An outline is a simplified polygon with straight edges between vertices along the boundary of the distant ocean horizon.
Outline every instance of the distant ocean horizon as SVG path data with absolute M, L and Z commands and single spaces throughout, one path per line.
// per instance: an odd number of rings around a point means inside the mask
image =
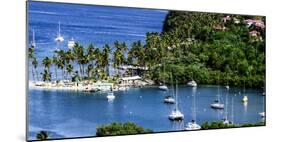
M 35 36 L 36 46 L 35 53 L 39 63 L 38 71 L 40 72 L 44 69 L 41 65 L 42 59 L 47 56 L 52 57 L 55 49 L 57 48 L 67 50 L 67 42 L 72 39 L 86 47 L 92 43 L 95 47 L 100 48 L 105 44 L 113 45 L 114 41 L 126 42 L 129 48 L 133 42 L 139 40 L 143 43 L 145 43 L 145 37 L 147 32 L 162 32 L 163 22 L 168 12 L 164 10 L 138 9 L 134 8 L 104 6 L 88 5 L 42 2 L 31 2 L 28 3 L 28 29 L 29 47 L 32 39 L 32 31 L 35 30 Z M 64 38 L 64 41 L 58 46 L 54 39 L 56 38 L 58 31 L 58 25 L 59 21 L 61 25 L 61 34 Z M 30 77 L 32 76 L 29 70 Z

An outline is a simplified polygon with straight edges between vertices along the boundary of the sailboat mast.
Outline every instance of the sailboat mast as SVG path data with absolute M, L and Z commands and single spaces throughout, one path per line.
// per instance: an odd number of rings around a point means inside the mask
M 174 90 L 174 86 L 172 73 L 171 72 L 171 76 L 172 88 L 172 97 L 174 98 L 175 97 Z
M 178 110 L 178 81 L 176 79 L 176 95 L 175 93 L 176 101 L 176 110 Z
M 35 33 L 33 28 L 33 43 L 35 46 Z
M 60 36 L 60 20 L 59 23 L 59 29 L 58 36 Z
M 227 121 L 228 117 L 228 96 L 229 92 L 227 88 L 226 100 L 226 104 L 225 113 L 225 118 Z
M 217 95 L 217 99 L 219 103 L 220 101 L 220 92 L 219 81 L 219 77 L 218 75 L 218 79 L 217 83 L 218 87 L 217 90 L 218 88 L 217 92 L 218 90 Z
M 233 108 L 234 100 L 232 96 L 232 115 L 231 113 L 232 120 L 232 124 L 234 124 L 234 106 Z
M 196 101 L 196 88 L 193 88 L 193 120 L 196 121 L 196 103 L 195 105 Z

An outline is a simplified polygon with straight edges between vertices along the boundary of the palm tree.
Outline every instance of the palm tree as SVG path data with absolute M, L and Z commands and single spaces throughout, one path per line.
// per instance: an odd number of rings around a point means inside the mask
M 89 65 L 88 66 L 86 71 L 89 79 L 90 78 L 91 78 L 94 71 L 93 65 L 91 64 Z
M 73 54 L 77 63 L 79 66 L 80 75 L 82 75 L 82 70 L 81 61 L 84 55 L 84 53 L 83 46 L 77 43 L 75 43 L 75 44 L 72 51 L 73 51 Z
M 85 65 L 89 63 L 89 56 L 85 55 L 80 58 L 80 63 L 82 66 L 82 74 L 84 77 L 85 73 Z
M 105 68 L 106 75 L 109 76 L 109 57 L 111 50 L 110 52 L 110 48 L 108 44 L 105 44 L 104 48 L 103 46 L 103 51 L 102 56 L 103 54 L 102 59 L 102 67 Z
M 52 59 L 48 58 L 50 57 L 45 57 L 42 61 L 42 65 L 43 63 L 44 67 L 48 69 L 48 72 L 50 72 L 50 68 L 52 64 Z
M 133 42 L 132 47 L 128 53 L 128 62 L 131 64 L 140 64 L 138 65 L 142 64 L 143 66 L 143 63 L 144 49 L 141 43 L 141 41 L 136 41 L 138 42 Z
M 44 69 L 43 73 L 41 73 L 42 75 L 42 79 L 45 83 L 45 81 L 48 81 L 46 82 L 51 81 L 51 73 L 48 71 L 50 70 Z
M 54 55 L 52 60 L 55 67 L 55 74 L 56 80 L 58 80 L 57 75 L 57 69 L 59 65 L 59 59 L 55 56 Z
M 102 60 L 103 62 L 102 58 L 102 54 L 99 48 L 97 48 L 94 50 L 94 54 L 96 62 L 95 65 L 97 69 L 100 69 L 102 66 Z
M 38 66 L 38 62 L 35 56 L 32 61 L 33 68 L 34 68 L 37 79 L 37 81 L 39 81 L 37 68 Z
M 73 66 L 70 64 L 68 64 L 66 68 L 67 72 L 67 78 L 69 74 L 70 76 L 73 71 Z
M 63 59 L 59 58 L 58 60 L 57 67 L 62 70 L 61 74 L 62 73 L 61 77 L 62 75 L 62 79 L 63 79 L 65 75 L 64 74 L 65 70 L 64 72 L 65 63 Z
M 92 64 L 93 65 L 94 65 L 95 55 L 95 49 L 92 43 L 88 46 L 87 51 L 87 55 L 89 56 L 89 60 Z

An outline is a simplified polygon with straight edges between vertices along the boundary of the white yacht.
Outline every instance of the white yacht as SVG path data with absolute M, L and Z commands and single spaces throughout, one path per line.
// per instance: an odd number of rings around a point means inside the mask
M 75 43 L 74 39 L 72 37 L 71 40 L 68 41 L 68 48 L 71 49 L 74 47 Z
M 59 43 L 59 42 L 63 42 L 64 40 L 65 39 L 61 36 L 60 29 L 60 21 L 59 24 L 59 29 L 57 37 L 56 36 L 55 41 Z
M 191 81 L 190 81 L 186 84 L 189 86 L 193 87 L 197 87 L 197 83 L 193 80 Z
M 191 120 L 193 121 L 187 123 L 185 130 L 200 130 L 201 128 L 201 126 L 196 123 L 195 120 Z
M 186 126 L 185 130 L 197 130 L 201 129 L 201 126 L 196 123 L 196 89 L 197 91 L 196 87 L 194 88 L 192 88 L 192 94 L 193 98 L 192 105 L 192 117 L 193 117 L 190 123 L 189 121 Z
M 224 112 L 224 116 L 223 123 L 227 125 L 231 123 L 230 122 L 228 119 L 228 98 L 229 90 L 227 90 L 226 99 L 225 105 L 226 105 Z
M 217 96 L 217 100 L 215 100 L 211 105 L 210 103 L 211 108 L 216 109 L 224 109 L 224 104 L 220 102 L 220 98 L 221 100 L 220 96 L 220 92 L 219 88 L 220 90 L 219 82 L 218 80 L 218 85 Z
M 184 118 L 184 114 L 182 114 L 179 110 L 175 109 L 176 110 L 173 110 L 169 116 L 169 119 L 172 120 L 183 120 Z
M 107 98 L 110 102 L 110 100 L 114 100 L 115 98 L 114 93 L 113 92 L 109 92 L 107 96 Z
M 165 77 L 164 79 L 164 83 L 162 84 L 160 84 L 159 89 L 164 91 L 168 91 L 169 90 L 167 86 L 165 84 Z M 163 69 L 165 75 L 165 63 L 163 63 Z
M 173 121 L 174 120 L 183 120 L 184 118 L 184 114 L 180 112 L 179 108 L 178 107 L 178 100 L 177 93 L 178 87 L 176 84 L 176 91 L 175 96 L 176 100 L 175 104 L 176 102 L 175 107 L 175 109 L 173 110 L 169 116 L 169 119 Z

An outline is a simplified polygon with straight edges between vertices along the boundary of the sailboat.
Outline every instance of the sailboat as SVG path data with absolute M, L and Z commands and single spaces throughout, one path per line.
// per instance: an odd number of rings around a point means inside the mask
M 228 82 L 228 75 L 227 77 L 227 85 L 225 87 L 228 91 L 230 88 Z
M 172 85 L 172 88 L 171 92 L 172 90 L 171 95 L 166 96 L 164 99 L 164 103 L 173 104 L 175 103 L 174 94 L 174 88 Z M 171 79 L 173 85 L 173 79 L 171 74 Z
M 228 124 L 234 124 L 234 100 L 232 96 L 232 102 L 231 106 L 232 104 L 231 109 L 231 122 Z
M 198 88 L 192 88 L 192 93 L 193 99 L 192 106 L 193 104 L 192 109 L 193 117 L 190 123 L 189 121 L 186 126 L 185 130 L 197 130 L 201 129 L 201 126 L 196 123 L 196 89 Z
M 263 118 L 265 118 L 265 113 L 263 108 L 263 112 L 260 112 L 259 115 Z M 263 99 L 263 105 L 264 103 L 264 97 Z
M 247 103 L 248 102 L 248 98 L 246 94 L 245 96 L 245 78 L 244 80 L 244 88 L 243 93 L 244 95 L 242 101 L 243 103 Z
M 169 116 L 169 119 L 173 121 L 176 120 L 183 120 L 184 118 L 184 114 L 180 112 L 179 108 L 178 107 L 178 96 L 177 98 L 178 92 L 178 86 L 176 82 L 176 91 L 175 95 L 176 101 L 175 109 L 173 110 Z
M 227 88 L 226 101 L 225 105 L 226 105 L 225 111 L 225 115 L 223 121 L 223 123 L 228 125 L 229 123 L 230 125 L 230 121 L 228 119 L 228 97 L 229 91 Z
M 36 47 L 35 36 L 35 32 L 33 28 L 33 37 L 31 43 L 31 47 L 35 48 Z
M 59 23 L 59 29 L 57 37 L 56 36 L 55 41 L 59 43 L 59 42 L 63 42 L 64 40 L 65 39 L 61 36 L 60 29 L 60 20 Z
M 210 104 L 211 108 L 216 109 L 224 109 L 224 104 L 220 102 L 220 90 L 219 90 L 220 88 L 219 83 L 219 78 L 218 81 L 218 85 L 217 96 L 217 100 L 214 101 L 214 103 Z
M 169 90 L 167 86 L 165 84 L 165 80 L 164 78 L 164 83 L 159 86 L 159 89 L 164 91 L 168 91 Z M 165 64 L 163 64 L 164 72 L 164 76 L 165 74 Z

